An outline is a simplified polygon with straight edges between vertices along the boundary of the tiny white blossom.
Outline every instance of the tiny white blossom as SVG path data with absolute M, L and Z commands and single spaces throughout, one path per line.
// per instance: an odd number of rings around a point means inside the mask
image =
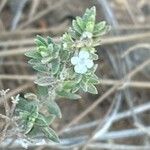
M 93 35 L 91 32 L 89 32 L 85 31 L 85 33 L 84 31 L 81 37 L 81 39 L 87 39 L 85 38 L 91 39 Z
M 64 50 L 65 49 L 67 48 L 67 43 L 63 43 Z
M 74 66 L 75 65 L 74 69 L 76 73 L 78 73 L 82 74 L 86 73 L 88 69 L 92 68 L 94 64 L 93 62 L 94 61 L 89 58 L 90 56 L 89 52 L 88 52 L 84 50 L 83 50 L 81 51 L 80 51 L 78 55 L 71 58 L 71 62 Z

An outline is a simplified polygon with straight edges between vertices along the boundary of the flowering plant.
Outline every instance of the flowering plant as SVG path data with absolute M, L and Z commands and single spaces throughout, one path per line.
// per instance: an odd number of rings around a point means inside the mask
M 73 20 L 72 25 L 69 29 L 62 37 L 59 42 L 55 42 L 49 37 L 46 39 L 38 35 L 35 40 L 36 48 L 33 50 L 28 51 L 25 55 L 30 58 L 29 63 L 38 73 L 37 78 L 35 81 L 38 87 L 37 94 L 30 93 L 26 93 L 23 97 L 20 96 L 16 98 L 20 100 L 17 103 L 17 108 L 15 112 L 20 118 L 19 126 L 22 133 L 31 138 L 41 135 L 45 136 L 49 139 L 53 141 L 58 142 L 59 140 L 57 135 L 53 129 L 49 127 L 56 117 L 61 117 L 61 111 L 55 100 L 64 97 L 70 99 L 79 99 L 80 95 L 77 94 L 78 90 L 83 90 L 84 92 L 88 92 L 94 94 L 98 93 L 95 85 L 99 83 L 99 78 L 95 74 L 97 66 L 94 61 L 98 59 L 98 56 L 94 47 L 100 44 L 100 40 L 102 35 L 103 35 L 108 31 L 109 27 L 104 21 L 95 24 L 95 20 L 96 12 L 95 7 L 90 8 L 92 9 L 87 9 L 83 17 L 77 17 Z

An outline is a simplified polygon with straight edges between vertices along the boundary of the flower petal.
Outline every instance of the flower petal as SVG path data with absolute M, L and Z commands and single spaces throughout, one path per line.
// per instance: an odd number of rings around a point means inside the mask
M 92 68 L 94 64 L 92 60 L 88 59 L 86 61 L 86 67 L 88 68 Z
M 78 64 L 79 58 L 75 56 L 71 58 L 71 63 L 74 65 Z
M 86 58 L 84 59 L 89 58 L 89 53 L 87 51 L 81 50 L 79 53 L 79 58 Z
M 87 67 L 83 65 L 76 65 L 74 68 L 75 72 L 78 73 L 83 74 L 87 72 Z

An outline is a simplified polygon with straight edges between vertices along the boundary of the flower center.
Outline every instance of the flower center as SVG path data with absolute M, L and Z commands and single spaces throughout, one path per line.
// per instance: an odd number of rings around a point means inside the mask
M 79 64 L 84 65 L 86 61 L 85 62 L 85 58 L 80 58 L 79 60 Z

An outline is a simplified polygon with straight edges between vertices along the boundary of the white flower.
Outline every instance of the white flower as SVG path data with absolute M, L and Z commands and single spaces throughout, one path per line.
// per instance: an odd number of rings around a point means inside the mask
M 90 59 L 89 56 L 90 56 L 88 52 L 84 50 L 83 52 L 83 50 L 79 52 L 78 56 L 75 56 L 71 58 L 71 62 L 74 66 L 75 65 L 74 69 L 76 73 L 78 73 L 82 74 L 86 73 L 88 69 L 92 68 L 94 64 L 93 62 L 94 61 Z

